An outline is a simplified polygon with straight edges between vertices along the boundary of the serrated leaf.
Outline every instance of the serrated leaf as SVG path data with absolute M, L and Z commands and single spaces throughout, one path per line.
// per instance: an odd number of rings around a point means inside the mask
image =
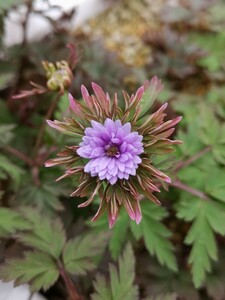
M 6 174 L 14 180 L 17 185 L 18 185 L 21 179 L 21 175 L 25 172 L 22 169 L 15 164 L 10 161 L 6 156 L 0 155 L 0 169 L 3 174 Z
M 61 221 L 58 219 L 51 220 L 51 219 L 30 208 L 27 208 L 22 210 L 24 216 L 32 225 L 31 231 L 22 232 L 16 236 L 25 244 L 29 246 L 33 247 L 46 253 L 52 256 L 57 259 L 58 259 L 62 251 L 66 241 L 66 236 Z
M 215 144 L 213 147 L 212 152 L 215 159 L 218 163 L 225 165 L 225 144 Z
M 224 52 L 221 47 L 224 43 L 225 39 L 225 36 L 224 31 L 222 31 L 218 33 L 194 34 L 191 35 L 191 41 L 194 41 L 195 44 L 200 46 L 204 51 L 207 51 L 207 55 L 206 55 L 198 61 L 200 65 L 207 68 L 210 72 L 214 72 L 220 70 L 220 69 L 223 64 L 224 60 Z
M 214 145 L 218 140 L 220 131 L 220 127 L 219 123 L 214 114 L 210 108 L 202 105 L 200 108 L 200 121 L 202 130 L 201 131 L 199 136 L 202 142 L 207 145 Z
M 176 259 L 173 253 L 173 245 L 168 239 L 171 235 L 170 231 L 160 222 L 167 214 L 164 208 L 157 206 L 151 202 L 146 200 L 141 203 L 141 205 L 143 216 L 142 221 L 139 226 L 141 227 L 142 235 L 144 239 L 145 243 L 147 249 L 151 255 L 155 255 L 160 263 L 161 264 L 166 266 L 175 272 L 177 270 L 177 266 Z
M 129 218 L 127 214 L 126 214 L 124 210 L 123 212 L 118 219 L 113 229 L 113 232 L 110 241 L 109 248 L 113 259 L 117 259 L 126 240 L 127 236 L 128 229 L 129 225 Z
M 113 228 L 109 230 L 108 227 L 108 223 L 107 216 L 103 217 L 96 222 L 88 222 L 88 224 L 92 227 L 94 231 L 99 233 L 108 231 L 109 233 L 110 231 L 109 249 L 113 259 L 117 259 L 125 242 L 127 239 L 127 234 L 129 227 L 129 218 L 127 214 L 124 209 L 122 209 L 119 216 L 117 221 Z
M 221 201 L 225 202 L 225 169 L 219 168 L 214 168 L 210 173 L 208 176 L 207 181 L 205 184 L 205 188 L 207 193 L 213 197 Z
M 51 257 L 47 254 L 40 252 L 26 252 L 24 259 L 15 259 L 9 260 L 6 264 L 2 266 L 0 270 L 1 278 L 6 281 L 16 280 L 16 284 L 23 284 L 29 282 L 31 291 L 33 292 L 42 289 L 46 290 L 55 283 L 59 276 L 59 272 L 55 263 Z
M 114 265 L 110 265 L 110 281 L 106 281 L 101 275 L 97 275 L 94 285 L 96 292 L 92 296 L 92 300 L 138 300 L 138 291 L 137 286 L 133 285 L 135 273 L 134 266 L 135 268 L 135 260 L 132 248 L 130 244 L 127 244 L 124 251 L 122 256 L 119 259 L 119 264 L 118 271 Z
M 185 198 L 177 205 L 177 216 L 182 219 L 189 221 L 193 220 L 194 221 L 185 239 L 185 244 L 192 245 L 192 249 L 188 261 L 192 265 L 192 269 L 193 281 L 196 288 L 200 287 L 205 279 L 206 273 L 211 271 L 212 260 L 216 261 L 218 258 L 217 249 L 217 245 L 215 237 L 215 232 L 225 235 L 225 226 L 224 222 L 225 214 L 225 208 L 218 203 L 210 201 L 211 200 L 206 201 L 195 197 L 191 197 Z
M 19 213 L 14 211 L 10 209 L 4 208 L 0 208 L 0 237 L 4 237 L 16 232 L 16 231 L 21 230 L 29 229 L 31 225 L 30 225 L 29 221 L 28 221 L 22 217 Z
M 97 274 L 95 280 L 94 285 L 93 283 L 96 293 L 92 295 L 92 300 L 112 300 L 111 293 L 110 289 L 108 287 L 107 282 L 105 277 L 99 274 Z
M 51 213 L 55 211 L 56 210 L 62 210 L 63 208 L 59 198 L 64 192 L 62 185 L 60 183 L 56 185 L 54 182 L 54 184 L 44 183 L 43 184 L 39 186 L 33 185 L 33 183 L 29 181 L 20 189 L 19 196 L 18 196 L 21 203 L 31 205 L 31 204 L 35 204 L 39 209 L 43 209 L 48 211 Z
M 178 274 L 160 265 L 155 261 L 151 259 L 148 270 L 149 279 L 150 278 L 147 289 L 147 293 L 155 297 L 162 294 L 171 294 L 171 292 L 175 293 L 179 299 L 188 300 L 199 300 L 198 291 L 194 287 L 192 283 L 190 274 L 180 269 Z M 146 268 L 146 257 L 143 257 L 142 267 L 145 271 Z M 139 275 L 140 273 L 143 270 L 139 270 Z M 141 268 L 141 264 L 139 267 Z M 140 259 L 139 262 L 140 264 Z
M 89 234 L 85 236 L 81 236 L 69 241 L 66 245 L 63 251 L 63 262 L 65 267 L 67 271 L 73 274 L 81 274 L 81 275 L 85 274 L 89 271 L 93 270 L 96 266 L 94 259 L 94 257 L 102 253 L 105 249 L 107 243 L 109 239 L 109 233 L 102 233 L 98 235 L 94 234 Z

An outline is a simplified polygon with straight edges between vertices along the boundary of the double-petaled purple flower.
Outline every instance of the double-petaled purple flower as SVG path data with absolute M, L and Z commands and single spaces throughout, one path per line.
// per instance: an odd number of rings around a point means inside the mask
M 91 121 L 92 127 L 85 128 L 85 136 L 81 139 L 84 141 L 80 143 L 80 147 L 77 151 L 77 154 L 82 157 L 90 159 L 88 163 L 85 165 L 84 172 L 90 173 L 92 177 L 98 176 L 100 180 L 108 180 L 111 185 L 115 184 L 119 178 L 128 180 L 130 175 L 135 176 L 138 165 L 142 161 L 139 155 L 144 152 L 142 140 L 144 138 L 136 132 L 131 132 L 131 124 L 127 123 L 123 126 L 120 120 L 114 121 L 108 118 L 107 118 L 103 125 L 95 121 Z
M 159 203 L 154 193 L 160 191 L 158 185 L 171 182 L 168 176 L 154 167 L 153 154 L 161 155 L 170 153 L 174 150 L 171 146 L 180 142 L 176 140 L 173 141 L 167 138 L 174 132 L 174 126 L 180 121 L 180 117 L 164 122 L 166 104 L 153 114 L 149 114 L 150 107 L 163 87 L 157 77 L 153 77 L 151 81 L 147 81 L 137 90 L 136 94 L 130 96 L 124 92 L 124 103 L 120 107 L 116 93 L 112 100 L 97 84 L 92 84 L 94 95 L 90 95 L 85 87 L 81 87 L 83 102 L 76 101 L 69 94 L 70 107 L 73 114 L 72 118 L 66 118 L 63 122 L 47 120 L 49 125 L 63 133 L 74 137 L 79 145 L 66 146 L 65 150 L 59 153 L 57 157 L 46 162 L 46 167 L 62 164 L 67 166 L 66 173 L 58 179 L 73 176 L 77 183 L 76 189 L 70 196 L 88 197 L 86 201 L 78 206 L 83 207 L 89 205 L 97 194 L 100 199 L 99 208 L 92 220 L 94 221 L 106 211 L 108 212 L 109 224 L 111 228 L 118 218 L 121 207 L 125 208 L 131 219 L 139 223 L 141 219 L 140 196 L 148 198 L 154 202 Z

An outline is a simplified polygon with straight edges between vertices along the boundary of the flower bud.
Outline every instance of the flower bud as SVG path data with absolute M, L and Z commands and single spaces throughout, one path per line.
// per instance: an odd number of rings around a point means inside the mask
M 73 77 L 72 71 L 71 70 L 67 62 L 63 60 L 62 61 L 58 61 L 54 64 L 50 62 L 46 61 L 43 61 L 42 64 L 46 72 L 46 75 L 48 79 L 47 84 L 48 89 L 52 91 L 58 91 L 62 94 L 64 93 L 65 89 L 68 89 L 71 84 Z

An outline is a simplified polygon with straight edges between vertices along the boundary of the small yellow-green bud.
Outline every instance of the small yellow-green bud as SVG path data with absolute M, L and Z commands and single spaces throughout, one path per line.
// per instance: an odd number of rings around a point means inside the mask
M 61 94 L 63 94 L 65 89 L 69 88 L 71 84 L 73 77 L 72 71 L 71 70 L 67 62 L 63 60 L 62 61 L 58 61 L 54 64 L 50 62 L 44 61 L 43 60 L 42 64 L 46 72 L 46 77 L 48 78 L 47 85 L 48 89 L 52 91 L 60 91 Z

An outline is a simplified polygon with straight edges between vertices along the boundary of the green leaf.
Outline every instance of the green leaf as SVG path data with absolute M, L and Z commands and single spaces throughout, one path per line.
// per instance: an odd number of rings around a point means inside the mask
M 225 144 L 215 144 L 212 149 L 212 152 L 215 159 L 218 163 L 225 165 Z
M 56 210 L 60 210 L 64 209 L 60 201 L 59 197 L 65 193 L 63 189 L 64 188 L 62 184 L 60 183 L 54 184 L 46 182 L 43 180 L 44 183 L 39 186 L 34 185 L 30 180 L 29 178 L 24 184 L 20 190 L 18 196 L 21 203 L 31 205 L 31 204 L 35 204 L 38 208 L 42 210 L 46 210 L 52 213 Z
M 221 67 L 222 67 L 224 62 L 225 56 L 224 52 L 222 48 L 224 44 L 225 40 L 225 35 L 224 31 L 217 33 L 194 34 L 191 35 L 191 41 L 200 46 L 204 50 L 208 52 L 204 57 L 199 60 L 199 64 L 202 66 L 206 67 L 208 70 L 212 72 L 219 71 Z
M 52 219 L 42 215 L 37 211 L 31 208 L 26 207 L 26 209 L 23 209 L 22 212 L 24 216 L 32 225 L 31 231 L 23 232 L 18 234 L 18 238 L 24 243 L 29 246 L 33 247 L 46 253 L 52 256 L 57 259 L 58 259 L 62 251 L 66 241 L 66 238 L 62 223 L 59 219 Z
M 0 127 L 0 144 L 6 144 L 8 143 L 13 139 L 14 135 L 12 132 L 12 130 L 17 126 L 13 124 L 4 124 L 3 126 L 3 123 Z
M 220 127 L 219 123 L 214 114 L 210 108 L 204 105 L 201 106 L 200 107 L 200 119 L 201 129 L 200 134 L 199 136 L 202 142 L 207 145 L 213 145 L 218 142 Z
M 221 201 L 225 202 L 225 169 L 223 168 L 215 168 L 211 170 L 211 171 L 208 175 L 208 177 L 205 183 L 205 189 L 208 194 L 217 199 Z
M 117 221 L 113 228 L 109 230 L 108 227 L 108 223 L 107 216 L 104 216 L 96 222 L 88 222 L 88 224 L 92 227 L 94 231 L 99 233 L 107 231 L 110 232 L 109 249 L 113 259 L 117 259 L 125 242 L 127 239 L 127 235 L 129 227 L 129 218 L 125 210 L 123 209 L 122 209 L 119 216 Z
M 92 300 L 138 300 L 138 290 L 137 286 L 133 285 L 135 274 L 135 260 L 132 248 L 130 244 L 127 244 L 124 251 L 122 256 L 119 259 L 119 264 L 118 271 L 114 265 L 110 265 L 109 269 L 110 273 L 110 280 L 105 281 L 107 280 L 100 275 L 96 275 L 96 280 L 94 284 L 95 292 L 92 296 Z
M 113 229 L 113 233 L 110 240 L 109 248 L 113 259 L 117 259 L 119 255 L 121 252 L 122 247 L 127 239 L 127 235 L 129 224 L 129 218 L 126 212 L 123 209 L 123 212 L 119 217 Z
M 22 216 L 17 212 L 14 211 L 10 209 L 4 208 L 0 208 L 0 237 L 5 237 L 9 235 L 10 234 L 14 233 L 19 230 L 23 230 L 31 228 L 30 227 L 30 223 Z
M 177 270 L 177 266 L 176 259 L 173 253 L 173 245 L 168 239 L 171 235 L 170 231 L 166 228 L 167 227 L 160 222 L 167 214 L 163 207 L 157 206 L 153 203 L 149 201 L 145 200 L 146 201 L 142 201 L 141 206 L 143 217 L 141 223 L 137 226 L 140 226 L 145 243 L 147 249 L 151 255 L 155 255 L 160 263 L 161 264 L 166 266 L 175 272 Z
M 63 262 L 67 271 L 73 274 L 81 274 L 81 275 L 85 274 L 89 271 L 93 270 L 96 266 L 94 259 L 94 257 L 102 253 L 105 249 L 107 243 L 109 239 L 109 233 L 102 233 L 98 235 L 94 234 L 89 234 L 85 236 L 78 237 L 74 239 L 69 241 L 66 245 L 63 251 Z
M 212 260 L 216 261 L 218 258 L 217 249 L 217 245 L 214 232 L 219 233 L 225 236 L 225 226 L 224 222 L 225 216 L 225 208 L 218 203 L 210 201 L 211 200 L 206 201 L 193 197 L 191 198 L 190 196 L 183 199 L 177 206 L 177 215 L 178 217 L 187 221 L 194 221 L 185 239 L 185 244 L 192 245 L 192 249 L 188 261 L 192 266 L 192 270 L 193 280 L 195 287 L 199 288 L 205 280 L 206 273 L 211 271 Z
M 225 279 L 224 262 L 225 264 L 224 256 L 219 258 L 221 259 L 213 266 L 213 270 L 212 273 L 207 275 L 205 283 L 206 288 L 208 296 L 212 299 L 219 300 L 223 300 L 225 297 Z
M 172 271 L 167 268 L 160 266 L 157 262 L 150 258 L 149 266 L 146 270 L 147 264 L 145 256 L 142 261 L 143 266 L 139 265 L 139 269 L 140 268 L 143 268 L 143 271 L 147 271 L 148 278 L 152 279 L 148 281 L 148 293 L 156 298 L 158 296 L 156 295 L 167 294 L 175 293 L 179 299 L 188 300 L 199 300 L 198 292 L 193 286 L 190 274 L 185 271 L 181 270 L 177 273 Z M 142 269 L 138 271 L 140 275 L 142 273 Z
M 47 254 L 40 252 L 26 252 L 24 259 L 14 259 L 7 261 L 7 263 L 1 267 L 0 272 L 2 280 L 8 281 L 15 280 L 16 284 L 20 284 L 29 283 L 30 285 L 30 289 L 32 292 L 37 291 L 41 289 L 47 290 L 49 287 L 55 283 L 59 276 L 59 272 L 55 263 L 53 259 Z
M 108 282 L 105 277 L 99 274 L 97 274 L 95 279 L 94 286 L 96 293 L 92 295 L 92 300 L 113 300 L 112 296 L 111 295 L 111 291 L 109 287 L 108 286 Z
M 199 127 L 196 121 L 196 120 L 188 124 L 187 131 L 186 129 L 185 133 L 181 131 L 178 132 L 177 139 L 181 140 L 184 143 L 180 145 L 179 144 L 179 149 L 185 157 L 190 157 L 194 155 L 202 149 L 203 149 L 204 145 L 203 144 L 200 140 L 198 134 L 197 136 L 196 131 Z
M 0 178 L 5 178 L 5 176 L 9 176 L 10 177 L 14 180 L 16 185 L 18 185 L 21 179 L 21 175 L 25 172 L 22 169 L 10 161 L 6 156 L 0 155 L 0 170 L 2 173 L 0 176 Z

